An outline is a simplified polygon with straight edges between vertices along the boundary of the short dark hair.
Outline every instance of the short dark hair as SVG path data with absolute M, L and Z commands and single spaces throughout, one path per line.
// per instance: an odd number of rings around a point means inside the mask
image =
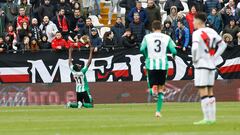
M 154 20 L 152 24 L 152 29 L 157 30 L 161 30 L 161 22 L 157 20 Z
M 80 69 L 77 64 L 74 64 L 73 66 L 73 70 L 77 72 L 81 71 L 80 70 Z
M 202 12 L 200 12 L 195 15 L 195 19 L 198 19 L 202 21 L 202 22 L 206 22 L 207 18 L 207 17 L 206 13 Z

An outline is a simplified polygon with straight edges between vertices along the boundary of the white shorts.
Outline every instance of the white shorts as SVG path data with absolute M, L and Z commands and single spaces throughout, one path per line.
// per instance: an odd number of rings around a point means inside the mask
M 215 75 L 216 71 L 215 70 L 201 69 L 195 69 L 194 76 L 194 83 L 196 87 L 203 87 L 210 86 L 214 86 L 215 79 Z

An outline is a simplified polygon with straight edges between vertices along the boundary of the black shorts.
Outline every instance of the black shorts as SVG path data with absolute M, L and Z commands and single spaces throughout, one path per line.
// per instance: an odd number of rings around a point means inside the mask
M 149 83 L 151 88 L 155 85 L 164 85 L 166 80 L 166 76 L 167 70 L 148 70 L 148 75 Z
M 80 101 L 83 103 L 91 103 L 90 100 L 89 96 L 87 92 L 87 91 L 83 92 L 77 92 L 77 102 Z

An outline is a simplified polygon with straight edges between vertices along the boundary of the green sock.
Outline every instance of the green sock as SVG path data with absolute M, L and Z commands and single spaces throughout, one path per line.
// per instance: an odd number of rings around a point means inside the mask
M 164 96 L 162 92 L 160 92 L 159 94 L 158 92 L 158 96 L 157 107 L 157 112 L 161 112 L 163 102 Z
M 78 103 L 74 102 L 72 103 L 70 103 L 70 108 L 78 108 Z
M 93 104 L 89 103 L 83 103 L 83 107 L 88 108 L 93 108 Z

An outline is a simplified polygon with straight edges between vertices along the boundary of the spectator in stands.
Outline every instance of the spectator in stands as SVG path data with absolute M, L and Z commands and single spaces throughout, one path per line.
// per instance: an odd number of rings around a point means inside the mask
M 177 7 L 176 6 L 172 6 L 170 12 L 171 13 L 167 16 L 166 20 L 169 20 L 171 23 L 172 24 L 174 24 L 175 21 L 175 24 L 178 24 L 176 23 L 177 21 L 177 12 L 178 14 Z M 173 26 L 173 25 L 172 26 L 174 30 L 175 30 Z M 176 27 L 175 26 L 175 28 L 176 28 Z
M 137 46 L 137 43 L 136 43 L 134 35 L 132 35 L 132 33 L 130 29 L 126 29 L 126 30 L 122 37 L 122 45 L 126 48 L 132 48 Z
M 175 31 L 172 29 L 171 22 L 170 20 L 166 20 L 165 19 L 163 28 L 161 32 L 168 35 L 172 38 L 173 41 L 175 41 Z
M 31 5 L 28 4 L 28 0 L 21 0 L 19 7 L 21 8 L 22 6 L 24 8 L 27 16 L 30 16 L 31 12 L 30 14 L 31 9 Z
M 3 37 L 0 37 L 0 53 L 7 52 L 8 50 L 8 45 L 4 42 Z
M 212 12 L 209 16 L 208 14 L 207 20 L 207 24 L 210 25 L 208 26 L 214 29 L 217 33 L 220 33 L 222 30 L 222 20 L 219 14 L 217 14 L 217 10 L 218 9 L 214 8 L 213 7 Z
M 13 23 L 15 18 L 18 14 L 18 8 L 17 4 L 13 3 L 13 0 L 7 0 L 7 4 L 6 2 L 3 6 L 3 10 L 5 14 L 6 15 L 9 22 L 9 23 Z
M 39 43 L 37 39 L 35 38 L 31 38 L 30 45 L 30 51 L 32 52 L 36 52 L 40 50 Z
M 182 21 L 178 21 L 178 26 L 176 30 L 175 31 L 175 36 L 176 40 L 175 40 L 178 47 L 179 48 L 181 48 L 184 52 L 186 51 L 189 44 L 190 38 L 190 34 L 189 30 L 185 25 L 184 27 L 184 23 Z
M 74 9 L 74 11 L 73 18 L 72 16 L 69 20 L 70 24 L 70 31 L 74 32 L 73 33 L 72 37 L 73 36 L 74 37 L 80 29 L 81 28 L 83 28 L 85 24 L 85 20 L 86 21 L 84 17 L 82 16 L 81 15 L 81 10 L 79 9 Z
M 145 36 L 145 28 L 144 23 L 140 21 L 140 17 L 138 13 L 134 13 L 134 19 L 132 23 L 130 23 L 129 28 L 130 28 L 132 33 L 134 36 L 136 40 L 137 45 L 140 45 L 142 41 L 144 36 Z
M 0 37 L 3 37 L 5 32 L 6 26 L 8 24 L 8 20 L 3 10 L 0 8 Z
M 68 40 L 69 45 L 74 48 L 83 48 L 81 47 L 89 48 L 91 43 L 90 40 L 89 36 L 86 35 L 82 36 L 79 34 L 77 34 L 74 38 L 75 41 Z
M 102 40 L 99 36 L 97 28 L 94 27 L 93 29 L 92 27 L 90 39 L 91 40 L 91 44 L 94 48 L 94 52 L 97 52 L 102 46 Z
M 23 25 L 24 22 L 28 24 L 26 25 L 29 26 L 30 25 L 29 21 L 30 23 L 30 17 L 27 16 L 24 8 L 22 7 L 20 8 L 19 9 L 19 14 L 15 19 L 14 24 L 14 28 L 16 28 L 16 30 L 21 29 Z
M 223 35 L 223 39 L 226 44 L 227 44 L 227 48 L 232 48 L 234 46 L 233 39 L 232 35 L 228 33 L 226 33 Z
M 110 9 L 108 15 L 108 25 L 112 24 L 111 23 L 112 17 L 113 12 L 114 14 L 114 9 L 117 8 L 117 17 L 121 17 L 121 9 L 119 5 L 120 0 L 111 0 L 111 4 Z
M 174 31 L 177 29 L 178 25 L 178 21 L 180 21 L 184 24 L 185 28 L 186 26 L 189 30 L 189 26 L 185 16 L 184 16 L 182 12 L 178 12 L 177 15 L 177 19 L 172 22 L 172 26 Z
M 90 8 L 91 6 L 92 12 L 91 10 L 92 13 L 90 14 L 95 15 L 100 19 L 101 19 L 100 10 L 100 0 L 92 0 L 91 3 Z
M 120 6 L 121 7 L 126 9 L 125 16 L 125 24 L 126 28 L 128 28 L 130 23 L 128 19 L 128 15 L 131 9 L 135 7 L 136 5 L 136 1 L 138 0 L 121 0 L 119 4 Z
M 56 51 L 61 50 L 68 48 L 69 48 L 69 44 L 67 42 L 62 36 L 61 32 L 57 32 L 54 39 L 52 41 L 52 45 L 51 43 L 52 48 L 56 50 Z
M 168 16 L 170 13 L 171 7 L 174 6 L 177 8 L 177 11 L 183 11 L 184 9 L 184 8 L 180 0 L 167 0 L 165 4 L 164 9 L 167 13 Z
M 65 11 L 64 8 L 60 8 L 62 9 L 59 9 L 58 13 L 52 20 L 55 25 L 56 23 L 57 29 L 58 27 L 59 33 L 60 31 L 62 35 L 65 40 L 68 40 L 69 32 L 69 28 L 70 24 L 69 26 L 69 21 L 65 15 Z
M 15 30 L 14 32 L 14 28 L 12 24 L 9 24 L 7 27 L 7 31 L 5 35 L 8 36 L 9 36 L 9 40 L 6 41 L 5 39 L 6 44 L 7 43 L 11 42 L 10 45 L 11 43 L 11 47 L 15 46 L 17 42 L 17 36 Z
M 145 24 L 146 28 L 146 34 L 150 33 L 152 30 L 151 22 L 155 21 L 153 20 L 157 20 L 161 21 L 160 7 L 155 6 L 154 1 L 155 0 L 148 0 L 147 5 L 146 11 L 147 13 L 148 21 L 146 25 Z
M 34 19 L 33 17 L 32 22 L 30 26 L 30 32 L 31 38 L 34 38 L 38 40 L 39 41 L 41 41 L 41 35 L 42 33 L 40 27 L 39 29 L 38 21 L 35 17 Z
M 23 38 L 30 35 L 29 27 L 27 22 L 23 22 L 21 27 L 17 30 L 17 39 L 18 43 L 19 43 L 23 42 Z
M 229 6 L 231 8 L 231 12 L 233 16 L 237 16 L 236 12 L 237 4 L 236 5 L 234 0 L 229 0 L 228 4 L 226 5 Z
M 239 46 L 240 44 L 240 33 L 238 33 L 237 36 L 237 43 L 235 45 Z
M 59 3 L 57 5 L 57 11 L 61 11 L 59 10 L 64 9 L 64 11 L 66 18 L 70 19 L 72 15 L 73 14 L 72 9 L 69 3 L 64 0 L 59 0 Z
M 196 15 L 197 10 L 195 6 L 193 6 L 192 5 L 191 10 L 188 14 L 187 12 L 186 19 L 189 25 L 190 33 L 191 35 L 193 33 L 194 29 L 194 23 L 193 23 L 195 15 Z
M 73 13 L 75 11 L 73 10 L 79 9 L 81 12 L 81 6 L 80 2 L 79 2 L 76 0 L 72 0 L 71 3 L 71 5 L 70 5 Z
M 44 4 L 39 7 L 38 12 L 38 16 L 41 22 L 45 16 L 48 16 L 48 18 L 51 18 L 55 16 L 54 9 L 55 8 L 51 5 L 50 4 L 50 0 L 44 0 Z
M 13 38 L 11 38 L 11 36 L 7 34 L 4 39 L 6 46 L 7 44 L 8 52 L 10 51 L 14 51 L 13 46 Z
M 204 8 L 204 0 L 188 0 L 187 4 L 188 4 L 189 9 L 191 9 L 194 5 L 196 9 L 198 11 L 199 11 L 203 12 Z
M 38 16 L 38 10 L 40 6 L 42 0 L 41 1 L 39 0 L 30 0 L 30 4 L 32 5 L 31 11 L 30 9 L 31 15 L 29 15 L 33 18 L 37 18 L 39 22 L 39 20 L 40 20 Z
M 240 30 L 240 29 L 236 24 L 235 18 L 231 18 L 230 21 L 230 22 L 224 29 L 222 34 L 224 35 L 226 33 L 230 33 L 228 34 L 232 35 L 234 44 L 238 44 L 236 43 L 237 41 L 237 34 L 239 34 Z
M 28 36 L 24 36 L 22 42 L 18 43 L 18 47 L 17 50 L 26 51 L 30 50 L 30 38 Z
M 48 38 L 46 34 L 43 34 L 41 38 L 41 43 L 39 44 L 39 48 L 42 49 L 51 49 L 51 44 L 52 43 L 48 42 Z
M 231 11 L 231 7 L 227 6 L 220 11 L 222 20 L 223 20 L 223 28 L 225 28 L 227 24 L 228 25 L 230 23 L 230 19 L 233 18 L 235 18 L 235 15 L 234 17 Z
M 137 13 L 138 13 L 140 17 L 140 21 L 144 23 L 144 25 L 146 25 L 148 20 L 147 14 L 146 10 L 142 7 L 142 3 L 139 1 L 136 2 L 136 7 L 132 8 L 128 15 L 128 19 L 130 23 L 134 21 L 134 14 Z
M 48 38 L 48 42 L 52 42 L 52 41 L 55 36 L 56 32 L 58 32 L 57 26 L 51 21 L 50 21 L 48 16 L 46 16 L 43 18 L 43 22 L 40 26 L 40 28 L 43 34 L 46 34 Z
M 91 37 L 91 33 L 93 33 L 91 31 L 94 26 L 93 26 L 91 18 L 87 18 L 86 20 L 86 24 L 83 29 L 80 29 L 78 33 L 82 35 L 83 37 L 83 35 L 87 35 Z
M 103 38 L 103 42 L 102 47 L 108 51 L 113 51 L 114 49 L 114 43 L 113 39 L 114 35 L 112 31 L 108 31 L 104 33 Z
M 209 15 L 210 13 L 211 15 L 211 11 L 214 7 L 215 8 L 219 11 L 221 8 L 221 3 L 220 5 L 219 0 L 206 0 L 205 3 L 205 8 L 204 8 L 206 13 Z
M 112 31 L 114 35 L 113 39 L 114 41 L 114 45 L 119 46 L 120 46 L 122 37 L 123 33 L 124 35 L 125 30 L 125 26 L 123 25 L 121 17 L 118 17 L 116 21 L 116 23 L 112 28 L 111 26 L 111 31 Z

